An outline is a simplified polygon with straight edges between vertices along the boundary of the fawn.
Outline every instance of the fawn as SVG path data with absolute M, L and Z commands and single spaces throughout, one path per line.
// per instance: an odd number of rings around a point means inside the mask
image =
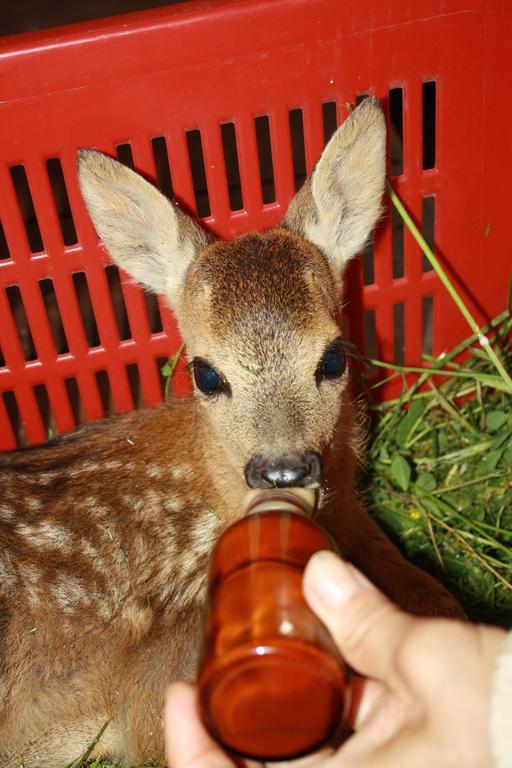
M 139 283 L 166 296 L 178 319 L 194 374 L 195 396 L 91 424 L 39 447 L 0 456 L 0 765 L 4 768 L 57 768 L 76 758 L 106 722 L 110 721 L 93 753 L 121 759 L 124 765 L 164 761 L 161 714 L 165 688 L 171 679 L 194 677 L 208 559 L 219 533 L 239 515 L 248 487 L 305 486 L 320 488 L 318 519 L 332 534 L 342 552 L 403 607 L 418 613 L 461 616 L 461 609 L 443 586 L 404 560 L 362 508 L 356 497 L 354 475 L 362 442 L 357 410 L 348 393 L 349 375 L 339 328 L 339 300 L 345 263 L 361 249 L 380 214 L 385 172 L 386 123 L 377 100 L 367 98 L 332 136 L 316 167 L 291 204 L 282 225 L 262 234 L 250 233 L 229 242 L 217 241 L 135 172 L 94 150 L 79 154 L 79 181 L 92 221 L 112 258 Z

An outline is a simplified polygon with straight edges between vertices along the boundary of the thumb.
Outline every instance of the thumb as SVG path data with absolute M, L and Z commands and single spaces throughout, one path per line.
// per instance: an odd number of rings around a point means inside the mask
M 167 762 L 170 768 L 234 768 L 234 763 L 211 738 L 204 728 L 200 720 L 197 689 L 186 683 L 173 683 L 169 688 L 166 700 L 164 719 Z
M 321 551 L 312 556 L 306 568 L 303 581 L 303 590 L 306 601 L 327 627 L 346 661 L 360 674 L 385 682 L 392 681 L 398 652 L 415 619 L 401 612 L 353 566 L 341 560 L 331 552 Z

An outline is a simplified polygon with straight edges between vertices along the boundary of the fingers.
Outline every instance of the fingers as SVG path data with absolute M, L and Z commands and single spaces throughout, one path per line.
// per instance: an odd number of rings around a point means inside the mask
M 223 752 L 206 731 L 199 718 L 197 692 L 195 688 L 185 683 L 176 683 L 170 686 L 166 701 L 165 714 L 166 755 L 169 768 L 233 768 L 234 764 Z
M 359 673 L 389 683 L 394 671 L 398 652 L 407 634 L 415 620 L 402 613 L 391 603 L 356 569 L 329 552 L 319 552 L 312 557 L 306 569 L 303 582 L 304 595 L 310 606 L 329 629 L 344 658 Z
M 402 731 L 397 737 L 376 745 L 358 734 L 348 741 L 333 760 L 332 768 L 378 768 L 422 768 L 432 768 L 432 766 L 444 766 L 448 764 L 441 753 L 433 750 L 427 739 L 418 732 L 416 728 L 409 728 Z M 452 754 L 443 756 L 451 759 Z
M 375 680 L 366 678 L 359 677 L 354 675 L 351 679 L 351 702 L 349 711 L 346 717 L 346 722 L 353 730 L 357 731 L 361 729 L 372 715 L 386 693 L 387 689 L 385 685 Z
M 273 762 L 267 765 L 267 768 L 315 768 L 327 765 L 327 759 L 332 756 L 334 751 L 331 747 L 326 747 L 314 753 L 291 761 L 279 762 Z

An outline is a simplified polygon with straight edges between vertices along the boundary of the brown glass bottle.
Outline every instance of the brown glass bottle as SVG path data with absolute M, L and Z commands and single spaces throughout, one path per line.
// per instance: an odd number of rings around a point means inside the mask
M 328 539 L 318 526 L 306 516 L 314 507 L 314 492 L 301 489 L 276 489 L 251 494 L 246 515 L 223 533 L 214 552 L 209 577 L 209 596 L 205 626 L 205 641 L 199 675 L 200 705 L 204 722 L 211 734 L 228 749 L 245 757 L 266 761 L 290 759 L 314 750 L 327 740 L 340 723 L 346 703 L 346 682 L 343 662 L 329 632 L 307 605 L 302 594 L 302 574 L 313 552 L 331 548 Z

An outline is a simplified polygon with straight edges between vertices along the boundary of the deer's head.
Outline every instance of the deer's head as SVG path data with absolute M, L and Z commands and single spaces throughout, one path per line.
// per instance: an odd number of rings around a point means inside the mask
M 114 261 L 142 285 L 165 296 L 178 319 L 193 370 L 195 394 L 224 454 L 218 462 L 229 462 L 252 487 L 287 486 L 317 486 L 322 478 L 321 454 L 332 438 L 346 392 L 348 378 L 339 322 L 339 303 L 344 268 L 349 259 L 361 250 L 380 213 L 385 171 L 385 120 L 376 99 L 367 99 L 352 113 L 332 137 L 311 175 L 292 201 L 282 225 L 262 234 L 249 233 L 229 242 L 216 240 L 145 180 L 121 164 L 97 152 L 81 151 L 79 158 L 80 187 L 96 230 Z

